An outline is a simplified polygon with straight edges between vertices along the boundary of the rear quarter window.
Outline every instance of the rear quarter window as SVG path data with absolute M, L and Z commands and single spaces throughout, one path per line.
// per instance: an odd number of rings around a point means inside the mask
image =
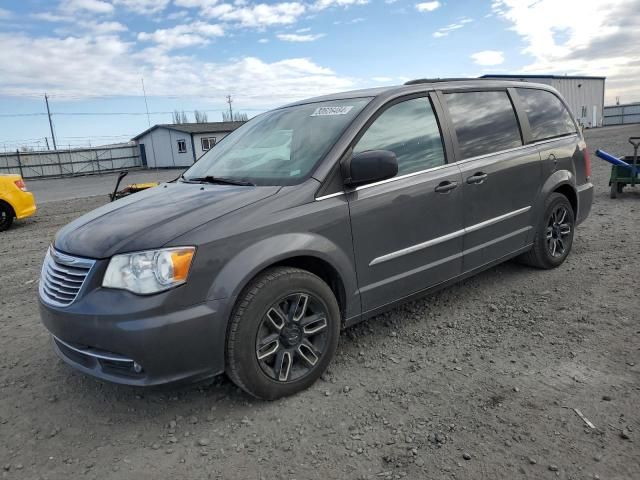
M 448 93 L 444 95 L 457 138 L 460 156 L 460 160 L 473 157 L 497 152 L 523 145 L 517 119 L 510 99 L 506 91 L 478 91 L 472 92 Z
M 576 133 L 576 127 L 570 114 L 565 106 L 556 95 L 548 91 L 525 88 L 517 88 L 517 93 L 524 108 L 530 125 L 533 140 L 537 141 L 569 134 Z

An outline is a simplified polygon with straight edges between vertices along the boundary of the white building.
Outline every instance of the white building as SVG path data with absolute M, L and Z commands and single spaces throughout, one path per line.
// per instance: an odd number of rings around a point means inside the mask
M 193 164 L 205 153 L 224 137 L 244 123 L 245 122 L 207 122 L 205 123 L 161 124 L 149 128 L 132 139 L 139 145 L 143 165 L 153 168 L 187 167 Z
M 581 76 L 537 75 L 485 75 L 481 78 L 503 79 L 546 84 L 551 86 L 558 90 L 564 98 L 577 121 L 586 128 L 603 126 L 604 112 L 605 77 Z

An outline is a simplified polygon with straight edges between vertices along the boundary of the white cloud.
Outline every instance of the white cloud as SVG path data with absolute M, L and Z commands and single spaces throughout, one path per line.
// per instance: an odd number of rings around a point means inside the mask
M 357 17 L 349 20 L 338 20 L 333 22 L 334 25 L 342 25 L 340 24 L 347 25 L 360 23 L 365 21 L 365 18 L 361 17 Z
M 132 11 L 142 14 L 150 14 L 157 13 L 162 11 L 166 8 L 170 1 L 171 0 L 113 0 L 113 3 L 117 6 L 123 6 Z
M 450 32 L 463 28 L 467 22 L 463 23 L 464 22 L 460 22 L 458 23 L 453 23 L 439 29 L 432 34 L 433 37 L 438 38 L 443 37 L 449 35 Z
M 113 5 L 108 2 L 100 0 L 63 0 L 60 5 L 61 10 L 68 13 L 83 12 L 89 12 L 95 14 L 108 14 L 113 13 L 114 9 Z
M 2 8 L 0 8 L 0 20 L 12 18 L 12 12 L 6 9 Z
M 144 32 L 140 32 L 137 38 L 142 41 L 152 41 L 156 43 L 160 49 L 169 50 L 188 47 L 191 46 L 208 44 L 213 37 L 219 37 L 224 35 L 224 30 L 220 25 L 210 24 L 203 22 L 194 22 L 196 23 L 185 24 L 165 29 L 158 29 L 151 33 Z
M 321 38 L 325 35 L 323 34 L 278 34 L 277 37 L 280 40 L 290 42 L 312 42 Z
M 253 57 L 246 57 L 219 63 L 203 61 L 190 56 L 174 55 L 168 51 L 155 47 L 136 52 L 134 43 L 124 41 L 113 35 L 58 38 L 48 37 L 30 37 L 23 34 L 0 33 L 0 63 L 4 66 L 0 79 L 0 95 L 23 94 L 39 94 L 45 90 L 52 94 L 73 94 L 76 98 L 103 95 L 140 95 L 140 77 L 144 76 L 147 95 L 174 95 L 221 98 L 228 93 L 234 94 L 240 102 L 245 102 L 255 108 L 276 106 L 285 102 L 308 97 L 310 93 L 321 94 L 353 88 L 355 81 L 339 75 L 307 58 L 295 58 L 269 62 Z
M 415 7 L 418 11 L 423 12 L 429 12 L 433 11 L 437 9 L 442 5 L 439 1 L 427 1 L 429 2 L 424 2 L 416 4 Z
M 238 7 L 227 4 L 220 4 L 203 10 L 202 13 L 206 16 L 228 22 L 236 22 L 242 26 L 247 27 L 261 27 L 277 25 L 285 25 L 294 23 L 305 13 L 306 9 L 304 4 L 297 2 L 284 2 L 273 4 L 259 4 L 255 5 Z
M 67 15 L 63 15 L 51 12 L 40 12 L 29 15 L 31 16 L 29 17 L 39 20 L 51 22 L 61 22 L 72 21 L 74 17 Z
M 266 38 L 262 38 L 258 40 L 258 43 L 264 44 L 269 43 L 269 40 Z
M 472 54 L 471 57 L 476 64 L 484 66 L 490 66 L 499 65 L 504 63 L 504 55 L 502 51 L 490 50 L 485 50 Z
M 525 45 L 522 52 L 533 60 L 520 71 L 524 73 L 546 73 L 607 76 L 606 89 L 607 102 L 611 102 L 617 95 L 624 101 L 640 100 L 640 48 L 640 14 L 640 0 L 610 0 L 606 2 L 571 0 L 556 1 L 552 0 L 541 0 L 534 2 L 527 0 L 495 0 L 492 5 L 493 14 L 507 21 L 511 29 L 521 37 Z
M 90 31 L 95 35 L 103 35 L 112 33 L 123 32 L 128 30 L 126 26 L 121 23 L 114 21 L 103 22 L 89 21 L 77 21 L 75 25 L 83 28 Z
M 320 11 L 332 7 L 345 7 L 368 4 L 370 0 L 317 0 L 311 3 L 296 1 L 269 3 L 252 3 L 242 0 L 231 3 L 217 0 L 174 0 L 175 5 L 183 7 L 199 9 L 201 15 L 207 18 L 215 18 L 221 21 L 243 27 L 256 28 L 263 28 L 276 25 L 289 25 L 293 24 L 306 14 Z
M 340 6 L 342 7 L 354 5 L 364 5 L 369 3 L 369 0 L 317 0 L 314 5 L 314 9 L 320 10 L 335 6 Z

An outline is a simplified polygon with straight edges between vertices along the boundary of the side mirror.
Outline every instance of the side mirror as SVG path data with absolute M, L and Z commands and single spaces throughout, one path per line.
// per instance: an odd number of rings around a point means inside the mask
M 342 171 L 345 185 L 356 186 L 383 180 L 394 177 L 398 172 L 398 164 L 396 156 L 393 152 L 385 150 L 372 150 L 359 153 L 353 155 L 342 164 Z

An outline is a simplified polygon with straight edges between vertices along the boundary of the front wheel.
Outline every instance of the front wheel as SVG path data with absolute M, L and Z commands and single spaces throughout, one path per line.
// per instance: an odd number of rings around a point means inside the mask
M 563 263 L 571 250 L 575 226 L 575 216 L 572 206 L 566 197 L 559 193 L 552 193 L 545 202 L 545 212 L 542 220 L 535 233 L 533 248 L 522 256 L 524 263 L 538 268 L 547 269 L 555 268 Z
M 336 299 L 328 285 L 318 277 L 307 271 L 288 267 L 277 267 L 266 271 L 253 280 L 240 296 L 234 310 L 228 330 L 226 354 L 227 374 L 236 385 L 255 397 L 270 400 L 296 393 L 312 385 L 327 368 L 336 351 L 340 328 L 340 312 Z

